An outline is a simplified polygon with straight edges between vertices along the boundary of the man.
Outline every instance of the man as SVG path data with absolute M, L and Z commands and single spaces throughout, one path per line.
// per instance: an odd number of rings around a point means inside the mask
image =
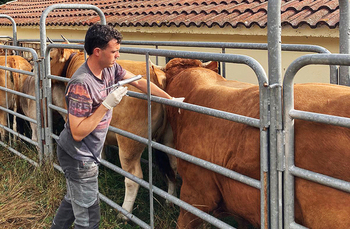
M 128 90 L 124 87 L 120 87 L 115 90 L 111 89 L 103 90 L 121 80 L 130 78 L 135 75 L 125 70 L 115 62 L 119 56 L 120 43 L 122 39 L 122 35 L 117 31 L 110 27 L 105 25 L 95 24 L 89 28 L 86 34 L 84 48 L 89 56 L 87 60 L 74 74 L 68 84 L 66 90 L 66 99 L 68 114 L 68 119 L 58 141 L 57 152 L 58 159 L 65 174 L 67 185 L 67 192 L 56 214 L 51 227 L 53 229 L 68 229 L 74 221 L 75 229 L 86 228 L 98 228 L 100 220 L 100 211 L 98 193 L 98 166 L 108 128 L 112 115 L 112 109 L 120 102 Z M 153 95 L 165 98 L 172 99 L 172 97 L 152 83 L 151 86 L 151 91 Z M 129 83 L 146 93 L 147 91 L 147 81 L 143 79 Z

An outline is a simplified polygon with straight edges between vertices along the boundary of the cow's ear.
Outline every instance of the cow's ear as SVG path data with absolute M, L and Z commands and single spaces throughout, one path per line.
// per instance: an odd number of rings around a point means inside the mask
M 217 73 L 218 73 L 218 62 L 216 61 L 209 61 L 211 62 L 203 63 L 203 67 L 204 67 L 213 71 Z
M 64 54 L 65 54 L 65 49 L 61 48 L 58 48 L 58 52 L 60 57 L 59 59 L 59 63 L 60 61 L 61 63 L 66 61 Z
M 154 75 L 154 81 L 156 85 L 162 89 L 165 89 L 166 85 L 166 77 L 165 73 L 161 70 L 160 70 L 152 65 L 151 64 L 152 69 L 155 74 Z

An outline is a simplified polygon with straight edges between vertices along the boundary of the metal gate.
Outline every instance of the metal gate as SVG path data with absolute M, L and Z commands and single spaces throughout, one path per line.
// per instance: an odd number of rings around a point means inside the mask
M 308 64 L 323 64 L 330 65 L 331 83 L 349 84 L 349 67 L 350 63 L 348 26 L 349 12 L 349 1 L 339 1 L 341 12 L 340 34 L 341 52 L 347 54 L 331 54 L 322 47 L 315 46 L 285 45 L 281 44 L 281 25 L 280 15 L 281 1 L 271 0 L 268 3 L 268 44 L 243 44 L 183 43 L 173 44 L 158 42 L 146 43 L 158 46 L 165 45 L 219 46 L 223 49 L 222 54 L 199 52 L 186 52 L 156 49 L 128 48 L 122 47 L 120 52 L 144 55 L 147 64 L 150 56 L 177 57 L 245 64 L 252 68 L 256 75 L 259 83 L 260 97 L 260 120 L 185 103 L 180 103 L 148 95 L 128 91 L 129 96 L 147 100 L 150 107 L 151 101 L 173 106 L 249 125 L 260 129 L 260 167 L 261 171 L 260 180 L 256 180 L 234 172 L 222 167 L 202 160 L 152 141 L 151 135 L 147 139 L 110 126 L 110 130 L 148 145 L 149 150 L 155 148 L 233 179 L 237 180 L 260 190 L 261 204 L 261 228 L 304 228 L 294 222 L 294 177 L 297 176 L 348 192 L 350 192 L 350 183 L 298 168 L 294 165 L 293 156 L 294 142 L 293 119 L 302 119 L 336 125 L 350 127 L 350 119 L 293 110 L 293 78 L 298 69 Z M 71 5 L 53 5 L 46 9 L 41 17 L 40 30 L 41 55 L 45 61 L 39 62 L 36 56 L 34 75 L 40 72 L 40 78 L 43 83 L 43 96 L 47 104 L 48 119 L 39 133 L 43 132 L 45 136 L 41 138 L 45 143 L 43 150 L 45 157 L 51 158 L 52 149 L 51 140 L 58 137 L 52 133 L 51 121 L 52 122 L 51 110 L 62 110 L 52 104 L 50 91 L 51 85 L 51 79 L 68 80 L 50 74 L 49 55 L 50 49 L 57 47 L 64 48 L 83 49 L 83 45 L 46 45 L 46 38 L 45 19 L 49 12 L 55 9 L 77 8 L 94 10 L 100 15 L 102 25 L 106 23 L 103 13 L 96 6 L 73 4 Z M 136 182 L 150 190 L 150 225 L 127 212 L 107 197 L 100 194 L 101 199 L 124 214 L 143 228 L 154 228 L 153 209 L 153 193 L 161 196 L 214 225 L 219 228 L 233 228 L 233 227 L 163 191 L 153 185 L 152 176 L 148 182 L 125 172 L 120 168 L 102 159 L 102 164 Z M 242 55 L 224 54 L 226 48 L 233 48 L 267 49 L 269 62 L 269 82 L 264 71 L 258 62 L 252 58 Z M 314 54 L 301 57 L 291 64 L 286 73 L 283 84 L 284 92 L 282 99 L 281 50 L 295 50 L 320 52 L 326 54 Z M 9 46 L 0 46 L 16 50 L 33 52 L 33 49 L 20 48 Z M 149 159 L 150 176 L 152 173 L 152 157 L 150 154 Z M 148 111 L 149 119 L 148 127 L 151 134 L 150 110 Z M 39 115 L 37 122 L 39 129 L 41 119 Z M 282 101 L 287 105 L 282 111 Z M 126 44 L 136 44 L 132 42 L 122 42 Z M 338 75 L 337 65 L 341 65 Z M 60 169 L 59 165 L 54 165 L 56 169 Z M 2 127 L 11 132 L 10 128 Z M 147 73 L 147 79 L 151 78 Z M 7 70 L 17 70 L 3 68 Z

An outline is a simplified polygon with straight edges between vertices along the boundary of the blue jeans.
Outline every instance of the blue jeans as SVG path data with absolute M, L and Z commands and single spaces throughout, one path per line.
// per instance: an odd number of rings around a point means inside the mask
M 54 219 L 51 228 L 54 229 L 68 229 L 74 221 L 75 229 L 86 228 L 98 228 L 100 220 L 100 210 L 98 194 L 98 164 L 93 161 L 86 162 L 76 160 L 66 153 L 63 149 L 58 146 L 57 149 L 57 154 L 60 165 L 64 172 L 66 178 L 67 188 L 67 192 L 63 199 Z

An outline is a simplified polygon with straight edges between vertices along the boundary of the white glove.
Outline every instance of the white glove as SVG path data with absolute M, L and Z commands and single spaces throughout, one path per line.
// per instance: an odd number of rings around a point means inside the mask
M 177 98 L 173 97 L 174 98 L 170 99 L 178 102 L 183 102 L 185 98 L 186 97 L 181 97 Z
M 186 97 L 181 97 L 177 98 L 173 97 L 172 98 L 171 100 L 179 102 L 183 102 L 185 98 Z M 181 114 L 181 110 L 179 107 L 178 112 L 180 114 Z
M 118 87 L 118 88 L 111 92 L 102 103 L 106 108 L 110 110 L 114 107 L 120 103 L 124 95 L 126 95 L 127 91 L 127 88 L 125 87 Z

